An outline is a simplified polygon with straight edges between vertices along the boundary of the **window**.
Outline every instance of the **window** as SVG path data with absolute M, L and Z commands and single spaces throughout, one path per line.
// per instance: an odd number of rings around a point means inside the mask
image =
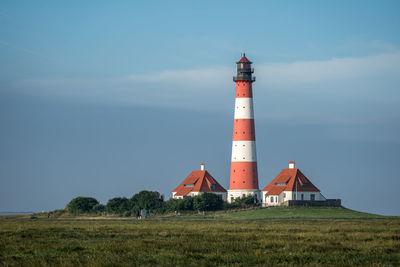
M 287 197 L 286 196 L 286 193 L 283 193 L 283 198 Z
M 313 202 L 315 199 L 315 194 L 311 194 L 310 197 L 310 198 Z
M 274 202 L 274 198 L 272 196 L 270 199 L 271 204 L 272 203 Z
M 275 183 L 275 185 L 280 185 L 278 186 L 286 185 L 286 183 Z
M 247 196 L 244 194 L 242 194 L 243 199 L 245 197 Z
M 215 190 L 215 184 L 210 184 L 210 190 Z
M 184 187 L 193 187 L 195 185 L 193 184 L 184 184 Z
M 304 194 L 301 194 L 301 200 L 304 200 Z

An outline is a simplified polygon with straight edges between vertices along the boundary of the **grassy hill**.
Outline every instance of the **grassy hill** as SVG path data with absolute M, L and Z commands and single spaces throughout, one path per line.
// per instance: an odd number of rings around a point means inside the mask
M 265 208 L 227 211 L 207 212 L 205 214 L 191 213 L 185 213 L 178 216 L 174 215 L 164 216 L 161 219 L 193 220 L 213 219 L 220 220 L 298 220 L 308 220 L 329 219 L 334 220 L 341 219 L 345 220 L 362 219 L 400 219 L 400 216 L 386 216 L 367 213 L 357 211 L 341 207 L 273 207 L 271 208 Z M 153 219 L 160 219 L 160 217 L 157 217 Z
M 386 218 L 386 216 L 378 215 L 355 211 L 353 210 L 341 207 L 275 207 L 269 208 L 224 213 L 218 214 L 218 218 L 245 219 L 254 219 L 258 220 L 263 219 L 375 219 Z

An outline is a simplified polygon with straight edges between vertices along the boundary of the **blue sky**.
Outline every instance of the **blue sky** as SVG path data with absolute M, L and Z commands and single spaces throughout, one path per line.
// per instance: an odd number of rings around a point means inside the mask
M 397 169 L 400 144 L 400 33 L 400 3 L 395 1 L 253 1 L 244 5 L 242 1 L 55 1 L 0 1 L 0 211 L 49 210 L 63 207 L 75 196 L 92 195 L 104 203 L 113 196 L 130 196 L 143 189 L 157 190 L 169 197 L 172 189 L 202 162 L 223 186 L 228 187 L 233 115 L 235 62 L 244 50 L 254 64 L 256 80 L 254 86 L 257 147 L 260 187 L 264 187 L 292 160 L 321 190 L 327 198 L 342 198 L 345 207 L 382 214 L 400 215 L 397 198 L 400 181 Z

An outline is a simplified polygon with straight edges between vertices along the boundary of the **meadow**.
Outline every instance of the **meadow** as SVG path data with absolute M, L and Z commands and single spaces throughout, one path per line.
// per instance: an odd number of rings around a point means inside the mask
M 133 218 L 105 217 L 72 217 L 67 216 L 48 218 L 44 214 L 34 217 L 26 215 L 20 216 L 0 216 L 0 266 L 34 266 L 41 265 L 74 266 L 86 265 L 111 266 L 152 266 L 156 265 L 175 266 L 217 266 L 222 265 L 245 266 L 287 265 L 366 266 L 400 266 L 400 219 L 396 217 L 388 217 L 357 212 L 342 208 L 271 208 L 245 211 L 210 213 L 155 217 L 143 220 L 137 220 Z

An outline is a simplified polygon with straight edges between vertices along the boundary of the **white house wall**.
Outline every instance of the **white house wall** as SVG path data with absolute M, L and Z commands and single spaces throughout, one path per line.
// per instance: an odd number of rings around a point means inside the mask
M 272 195 L 274 196 L 267 195 L 267 197 L 266 198 L 267 191 L 263 191 L 262 193 L 263 199 L 262 197 L 263 205 L 264 206 L 278 206 L 282 204 L 284 202 L 290 200 L 296 200 L 296 191 L 284 191 L 282 192 L 278 195 Z M 312 191 L 308 192 L 303 191 L 299 191 L 297 192 L 298 196 L 297 200 L 302 200 L 301 197 L 302 193 L 303 195 L 303 200 L 311 200 L 311 195 L 314 194 L 315 196 L 315 201 L 322 201 L 326 200 L 324 196 L 319 192 Z M 273 201 L 271 201 L 271 197 L 272 197 Z
M 227 199 L 227 193 L 225 192 L 208 192 L 211 193 L 221 196 L 223 201 L 226 201 Z M 203 194 L 205 192 L 190 192 L 188 195 L 188 196 L 193 197 Z M 173 192 L 173 198 L 178 199 L 183 199 L 183 196 L 175 196 L 176 192 Z
M 294 191 L 287 191 L 288 194 L 286 195 L 289 195 L 290 199 L 286 199 L 289 200 L 302 200 L 301 196 L 303 195 L 303 200 L 311 200 L 311 195 L 314 194 L 315 196 L 315 200 L 318 201 L 322 201 L 326 200 L 320 192 L 308 192 L 298 191 L 297 194 L 298 194 L 297 199 L 296 198 L 296 192 Z

